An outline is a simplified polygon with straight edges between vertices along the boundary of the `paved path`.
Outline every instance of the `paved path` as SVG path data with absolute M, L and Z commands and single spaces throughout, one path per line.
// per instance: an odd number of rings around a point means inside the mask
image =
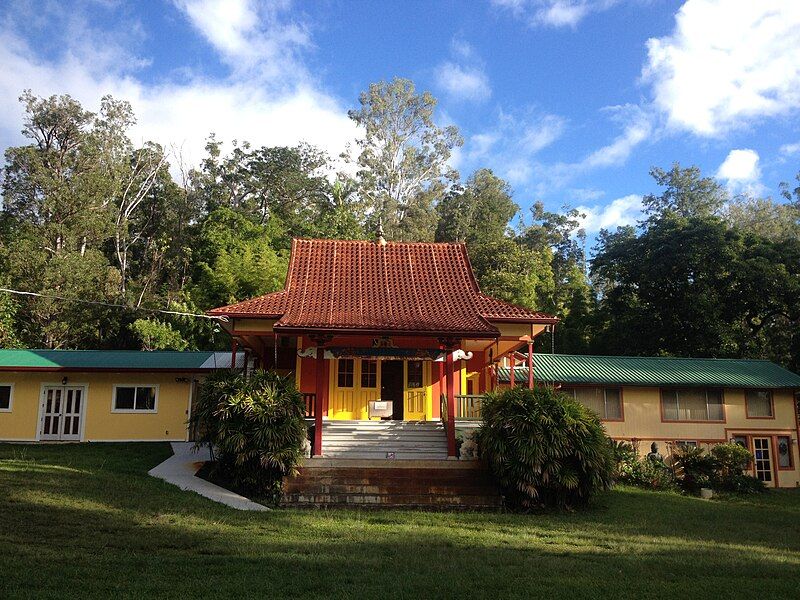
M 149 471 L 149 475 L 162 479 L 178 487 L 183 490 L 192 491 L 200 495 L 238 510 L 269 511 L 268 507 L 264 506 L 198 477 L 194 475 L 200 467 L 202 461 L 201 454 L 193 452 L 193 442 L 173 442 L 171 444 L 174 454 L 169 458 Z

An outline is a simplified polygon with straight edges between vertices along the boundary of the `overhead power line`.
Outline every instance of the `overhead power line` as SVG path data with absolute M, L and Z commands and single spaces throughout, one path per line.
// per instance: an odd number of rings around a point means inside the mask
M 0 292 L 19 295 L 30 296 L 69 302 L 73 302 L 92 305 L 155 313 L 206 319 L 223 322 L 229 321 L 226 316 L 217 316 L 186 312 L 142 307 L 134 307 L 127 305 L 65 297 L 51 294 L 44 294 L 11 289 L 7 288 L 0 288 Z

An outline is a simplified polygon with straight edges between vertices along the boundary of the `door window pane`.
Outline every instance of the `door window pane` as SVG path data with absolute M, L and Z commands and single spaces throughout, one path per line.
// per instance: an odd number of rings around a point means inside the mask
M 778 465 L 782 468 L 792 468 L 792 451 L 791 438 L 788 436 L 778 436 L 777 439 Z
M 407 361 L 407 388 L 423 388 L 423 365 L 422 361 Z
M 362 360 L 361 365 L 361 388 L 377 388 L 377 361 L 373 360 Z
M 748 417 L 773 417 L 771 394 L 770 390 L 747 390 L 745 394 L 747 414 Z
M 354 384 L 354 359 L 338 359 L 338 370 L 337 383 L 339 388 L 352 388 Z

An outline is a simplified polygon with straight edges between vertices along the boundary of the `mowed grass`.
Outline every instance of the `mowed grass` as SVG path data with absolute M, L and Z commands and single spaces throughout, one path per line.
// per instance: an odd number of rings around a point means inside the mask
M 0 445 L 0 597 L 117 598 L 144 597 L 275 598 L 302 597 L 329 598 L 652 598 L 683 597 L 706 598 L 800 597 L 800 493 L 791 490 L 738 500 L 704 501 L 677 495 L 621 489 L 602 495 L 590 509 L 578 512 L 529 515 L 395 511 L 279 510 L 266 513 L 244 513 L 226 508 L 147 476 L 147 470 L 171 454 L 166 444 L 97 444 L 36 446 Z

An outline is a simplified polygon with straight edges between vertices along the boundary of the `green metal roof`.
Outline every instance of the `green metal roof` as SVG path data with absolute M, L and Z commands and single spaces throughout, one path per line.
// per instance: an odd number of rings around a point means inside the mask
M 534 354 L 534 377 L 539 381 L 580 384 L 594 383 L 648 386 L 709 386 L 747 388 L 800 388 L 800 376 L 769 361 L 764 360 L 691 358 L 606 356 L 550 354 Z M 527 367 L 515 367 L 515 382 L 527 382 Z M 509 367 L 498 368 L 498 377 L 501 382 L 509 382 Z
M 210 370 L 216 368 L 230 368 L 231 356 L 230 352 L 129 351 L 107 350 L 7 350 L 0 350 L 0 371 L 25 370 L 67 370 L 71 371 L 90 370 L 140 370 L 144 371 L 197 370 Z M 244 353 L 238 353 L 237 358 L 237 366 L 242 366 Z

